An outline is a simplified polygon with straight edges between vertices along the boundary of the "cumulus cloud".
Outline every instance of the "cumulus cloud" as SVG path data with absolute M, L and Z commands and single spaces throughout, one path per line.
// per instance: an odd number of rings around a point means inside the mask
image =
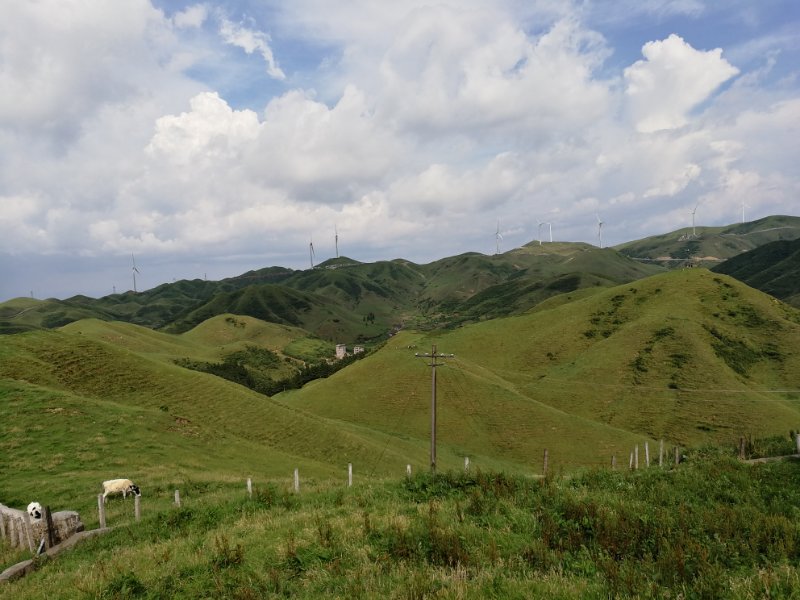
M 648 42 L 642 49 L 645 60 L 638 61 L 624 71 L 628 101 L 638 130 L 642 132 L 649 132 L 680 127 L 686 124 L 689 111 L 703 102 L 723 83 L 738 73 L 738 69 L 722 58 L 722 50 L 700 51 L 696 50 L 679 36 L 672 34 L 665 40 Z
M 642 60 L 619 58 L 613 39 L 586 25 L 595 7 L 554 1 L 468 0 L 454 4 L 416 0 L 400 3 L 298 1 L 271 5 L 255 16 L 203 1 L 170 14 L 142 0 L 66 2 L 10 3 L 0 27 L 0 203 L 0 252 L 37 251 L 128 257 L 132 252 L 166 261 L 253 259 L 247 269 L 272 264 L 307 266 L 307 245 L 312 235 L 319 258 L 333 248 L 333 226 L 337 224 L 344 253 L 363 260 L 402 256 L 423 261 L 468 250 L 493 252 L 496 221 L 501 221 L 506 249 L 537 237 L 537 220 L 552 222 L 555 239 L 596 241 L 596 212 L 604 219 L 603 240 L 610 244 L 687 225 L 688 211 L 702 199 L 704 220 L 734 221 L 743 201 L 757 214 L 787 212 L 799 193 L 794 157 L 799 155 L 800 100 L 790 81 L 767 87 L 767 75 L 748 70 L 720 93 L 718 89 L 739 72 L 716 50 L 700 51 L 676 35 L 644 43 Z M 696 2 L 644 2 L 638 15 L 702 17 Z M 279 66 L 267 29 L 294 51 L 291 81 Z M 269 78 L 237 76 L 263 59 Z M 773 54 L 770 65 L 779 72 L 782 58 Z

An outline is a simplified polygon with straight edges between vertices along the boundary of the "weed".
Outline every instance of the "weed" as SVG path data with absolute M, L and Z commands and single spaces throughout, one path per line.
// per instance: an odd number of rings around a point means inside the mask
M 215 569 L 221 569 L 233 567 L 241 565 L 243 561 L 244 553 L 243 547 L 238 543 L 232 547 L 226 535 L 219 535 L 215 537 L 214 547 L 215 545 L 214 553 L 210 562 Z

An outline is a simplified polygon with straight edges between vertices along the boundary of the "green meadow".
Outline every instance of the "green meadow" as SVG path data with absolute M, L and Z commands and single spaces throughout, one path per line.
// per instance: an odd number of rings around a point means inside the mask
M 311 330 L 291 323 L 291 310 L 274 322 L 225 310 L 231 303 L 208 300 L 207 317 L 187 328 L 202 312 L 186 312 L 180 327 L 156 329 L 95 315 L 47 330 L 31 325 L 0 340 L 0 502 L 21 508 L 34 499 L 57 510 L 79 510 L 88 528 L 98 527 L 97 498 L 103 480 L 126 476 L 142 487 L 143 520 L 134 524 L 131 500 L 111 499 L 107 520 L 115 530 L 43 563 L 34 574 L 0 588 L 0 598 L 44 598 L 69 589 L 73 597 L 101 598 L 220 597 L 392 597 L 403 598 L 564 597 L 788 597 L 798 584 L 800 477 L 796 461 L 749 465 L 734 458 L 742 438 L 751 457 L 795 452 L 790 434 L 800 430 L 800 311 L 728 276 L 701 269 L 665 270 L 649 276 L 613 252 L 566 247 L 542 260 L 537 242 L 499 259 L 467 255 L 449 260 L 481 273 L 473 291 L 447 264 L 422 272 L 404 263 L 374 267 L 372 288 L 350 265 L 315 276 L 330 300 L 340 294 L 329 325 L 369 334 L 392 315 L 376 298 L 388 296 L 407 326 L 368 344 L 366 357 L 300 388 L 268 396 L 194 367 L 234 361 L 239 369 L 276 381 L 333 355 L 335 336 L 323 335 L 325 302 L 309 303 L 303 323 L 317 323 Z M 504 273 L 527 262 L 550 292 L 534 289 L 506 315 L 488 319 L 491 304 L 519 289 Z M 438 476 L 429 475 L 432 367 L 424 356 L 434 349 L 447 355 L 436 368 Z M 390 287 L 399 278 L 416 290 L 423 280 L 428 310 L 418 311 Z M 232 289 L 225 294 L 256 309 L 277 284 L 260 282 L 260 290 Z M 563 262 L 603 265 L 595 275 L 582 270 L 581 283 L 565 281 Z M 18 300 L 2 309 L 9 313 L 35 310 L 41 303 Z M 27 553 L 2 549 L 4 567 L 24 558 Z M 279 297 L 299 302 L 314 293 L 297 289 Z M 468 305 L 488 310 L 484 319 L 462 312 Z M 638 452 L 640 470 L 627 470 L 632 452 Z M 347 464 L 353 464 L 356 485 L 347 488 Z M 300 473 L 300 494 L 291 489 L 294 469 Z M 244 491 L 247 477 L 255 483 L 252 498 Z M 181 490 L 182 508 L 172 504 L 175 489 Z M 665 450 L 663 466 L 657 466 L 661 443 Z M 686 462 L 672 464 L 675 450 Z

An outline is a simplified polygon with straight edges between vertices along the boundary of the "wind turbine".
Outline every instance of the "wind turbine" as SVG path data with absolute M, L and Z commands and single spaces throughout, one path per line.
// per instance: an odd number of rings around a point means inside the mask
M 546 224 L 537 220 L 537 223 L 538 227 L 537 234 L 540 247 L 542 244 L 541 227 Z
M 312 270 L 314 267 L 314 262 L 315 254 L 313 244 L 313 239 L 312 239 L 309 244 L 309 249 L 310 263 Z
M 741 205 L 742 209 L 742 213 L 741 222 L 744 223 L 745 223 L 745 209 L 746 205 L 748 208 L 749 206 L 748 204 L 747 206 L 743 200 Z
M 696 238 L 695 223 L 695 214 L 697 209 L 699 205 L 699 201 L 691 212 L 692 218 L 692 236 Z
M 599 214 L 596 213 L 596 217 L 598 226 L 598 232 L 599 248 L 601 249 L 603 248 L 602 237 L 602 231 L 603 221 L 600 219 Z
M 136 268 L 135 259 L 133 253 L 132 254 L 132 267 L 133 285 L 133 289 L 134 293 L 137 293 L 136 282 L 136 274 L 140 272 L 139 271 L 137 267 Z
M 496 254 L 499 254 L 499 241 L 503 239 L 499 229 L 500 225 L 498 219 L 497 223 L 496 234 Z
M 335 224 L 335 244 L 336 254 L 336 258 L 339 258 L 338 243 L 338 230 Z
M 553 242 L 552 233 L 552 223 L 548 222 L 547 221 L 546 225 L 548 225 L 549 231 L 549 242 L 551 243 Z

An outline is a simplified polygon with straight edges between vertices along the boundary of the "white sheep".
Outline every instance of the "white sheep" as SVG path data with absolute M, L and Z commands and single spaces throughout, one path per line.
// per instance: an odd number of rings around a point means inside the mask
M 30 516 L 33 520 L 38 520 L 42 518 L 43 510 L 39 502 L 33 501 L 27 507 L 27 511 Z
M 118 493 L 122 493 L 124 499 L 129 492 L 137 496 L 141 496 L 140 488 L 128 479 L 114 479 L 114 480 L 103 481 L 103 502 L 106 502 L 106 498 L 109 494 Z

